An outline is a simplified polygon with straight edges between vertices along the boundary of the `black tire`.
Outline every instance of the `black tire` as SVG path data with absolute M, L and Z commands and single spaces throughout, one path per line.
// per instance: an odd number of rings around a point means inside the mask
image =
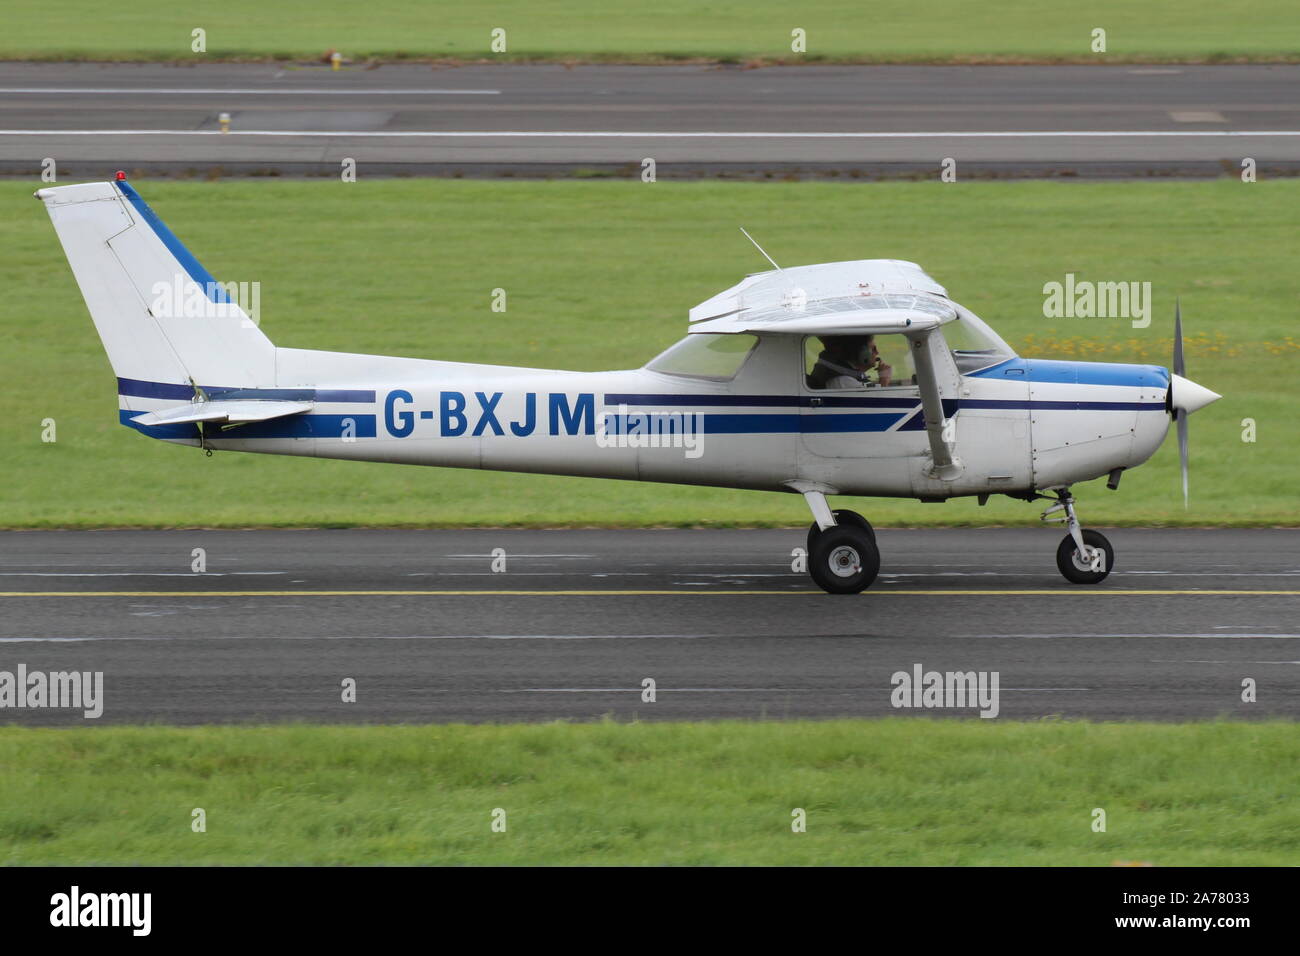
M 871 536 L 874 542 L 875 537 L 874 530 L 865 517 L 851 510 L 834 510 L 833 514 L 840 525 L 854 525 L 863 529 Z M 818 524 L 814 521 L 810 526 L 807 539 L 807 552 L 811 555 L 814 541 L 821 533 Z
M 1076 584 L 1095 584 L 1105 579 L 1114 568 L 1114 551 L 1108 539 L 1099 532 L 1092 530 L 1083 530 L 1082 535 L 1085 545 L 1091 548 L 1100 548 L 1103 552 L 1103 563 L 1101 569 L 1093 570 L 1090 565 L 1079 560 L 1078 549 L 1072 536 L 1067 534 L 1058 547 L 1056 558 L 1058 567 L 1062 575 L 1069 581 Z
M 828 529 L 817 536 L 809 553 L 809 571 L 816 584 L 829 594 L 856 594 L 870 586 L 878 575 L 880 559 L 874 536 L 853 524 L 846 523 Z

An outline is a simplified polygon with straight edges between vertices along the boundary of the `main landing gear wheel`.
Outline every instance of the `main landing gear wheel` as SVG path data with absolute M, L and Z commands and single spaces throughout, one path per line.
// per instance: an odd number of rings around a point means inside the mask
M 866 518 L 854 511 L 845 509 L 833 511 L 838 526 L 853 525 L 866 531 L 874 541 L 875 537 L 874 530 Z M 811 555 L 815 539 L 822 533 L 816 520 L 810 526 L 807 538 L 807 552 Z
M 808 566 L 812 578 L 824 591 L 834 594 L 852 594 L 861 592 L 875 580 L 879 570 L 880 558 L 873 534 L 854 523 L 847 522 L 826 529 L 816 536 L 811 543 Z
M 1102 533 L 1092 530 L 1082 530 L 1081 535 L 1089 554 L 1081 554 L 1073 536 L 1068 533 L 1058 547 L 1056 558 L 1059 570 L 1068 581 L 1078 584 L 1095 584 L 1105 579 L 1113 568 L 1114 552 L 1109 540 Z

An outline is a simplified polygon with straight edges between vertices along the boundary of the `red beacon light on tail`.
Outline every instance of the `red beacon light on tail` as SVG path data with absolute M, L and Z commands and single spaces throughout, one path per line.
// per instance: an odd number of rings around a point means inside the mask
M 118 170 L 115 175 L 115 179 L 118 181 L 125 181 L 127 178 L 125 171 L 121 170 Z

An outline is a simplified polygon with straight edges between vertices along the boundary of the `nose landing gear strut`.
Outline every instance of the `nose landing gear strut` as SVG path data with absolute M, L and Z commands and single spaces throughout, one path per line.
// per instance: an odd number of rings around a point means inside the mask
M 1068 487 L 1059 490 L 1055 498 L 1056 503 L 1049 507 L 1040 517 L 1044 522 L 1065 522 L 1068 532 L 1058 547 L 1056 557 L 1058 568 L 1067 581 L 1077 584 L 1095 584 L 1105 579 L 1113 569 L 1114 551 L 1108 539 L 1098 531 L 1082 528 L 1075 512 L 1075 501 Z M 1038 496 L 1052 501 L 1050 495 Z

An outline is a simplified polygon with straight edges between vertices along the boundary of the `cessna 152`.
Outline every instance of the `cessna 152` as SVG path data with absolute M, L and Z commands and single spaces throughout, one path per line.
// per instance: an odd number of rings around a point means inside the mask
M 881 563 L 871 524 L 854 511 L 830 509 L 826 496 L 890 496 L 932 501 L 997 494 L 1054 501 L 1042 517 L 1064 522 L 1068 532 L 1057 550 L 1058 569 L 1071 583 L 1099 583 L 1114 567 L 1114 551 L 1103 534 L 1081 528 L 1070 486 L 1105 475 L 1115 489 L 1123 471 L 1146 462 L 1166 438 L 1169 416 L 1177 422 L 1186 496 L 1187 415 L 1221 397 L 1183 377 L 1180 319 L 1176 320 L 1174 367 L 1025 359 L 914 263 L 872 258 L 759 272 L 690 310 L 687 336 L 641 369 L 605 372 L 543 370 L 276 347 L 118 173 L 116 181 L 44 188 L 35 194 L 45 204 L 117 377 L 120 423 L 163 441 L 212 449 L 760 489 L 803 494 L 814 517 L 807 539 L 810 575 L 828 593 L 857 593 L 872 584 Z

